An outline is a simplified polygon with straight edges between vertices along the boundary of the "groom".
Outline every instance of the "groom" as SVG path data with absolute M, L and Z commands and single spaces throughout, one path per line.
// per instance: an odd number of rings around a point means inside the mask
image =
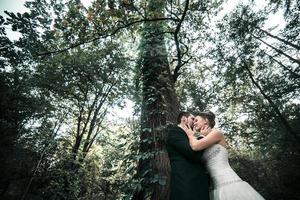
M 187 126 L 188 124 L 192 127 L 193 126 L 194 116 L 186 111 L 179 113 L 177 121 L 178 125 L 169 127 L 168 133 L 167 144 L 167 149 L 170 161 L 171 167 L 170 200 L 209 200 L 209 186 L 208 181 L 209 179 L 207 174 L 205 171 L 204 164 L 201 163 L 201 158 L 204 151 L 193 151 L 190 146 L 188 138 L 184 131 L 181 127 Z

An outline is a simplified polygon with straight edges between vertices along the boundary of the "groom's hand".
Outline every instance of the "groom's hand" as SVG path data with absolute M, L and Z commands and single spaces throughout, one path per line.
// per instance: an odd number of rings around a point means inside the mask
M 210 131 L 211 133 L 212 128 L 211 130 L 211 127 L 210 127 L 206 125 L 206 126 L 201 127 L 200 133 L 203 135 L 207 135 Z
M 188 126 L 183 127 L 183 128 L 185 132 L 188 136 L 193 136 L 194 134 L 194 132 L 192 128 L 191 128 L 189 124 L 186 125 Z

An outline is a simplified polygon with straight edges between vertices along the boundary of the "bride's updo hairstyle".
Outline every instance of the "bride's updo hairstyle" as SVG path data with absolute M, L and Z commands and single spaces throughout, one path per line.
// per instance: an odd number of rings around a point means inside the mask
M 203 118 L 208 120 L 208 124 L 212 129 L 215 125 L 215 114 L 213 112 L 209 111 L 205 112 L 201 112 L 197 115 Z

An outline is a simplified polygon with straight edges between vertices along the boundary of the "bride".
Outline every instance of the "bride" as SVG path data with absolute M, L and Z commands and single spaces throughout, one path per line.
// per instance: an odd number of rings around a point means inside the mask
M 221 131 L 213 128 L 215 124 L 215 117 L 214 113 L 210 112 L 203 112 L 196 116 L 194 123 L 194 127 L 196 131 L 200 131 L 205 136 L 198 141 L 194 135 L 194 131 L 189 127 L 182 127 L 186 133 L 188 137 L 191 148 L 195 151 L 197 151 L 205 149 L 205 152 L 203 156 L 203 159 L 206 164 L 209 173 L 212 179 L 213 185 L 213 190 L 211 193 L 211 200 L 261 200 L 265 199 L 246 182 L 241 179 L 233 170 L 230 166 L 228 162 L 228 153 L 226 147 L 226 142 L 224 136 Z

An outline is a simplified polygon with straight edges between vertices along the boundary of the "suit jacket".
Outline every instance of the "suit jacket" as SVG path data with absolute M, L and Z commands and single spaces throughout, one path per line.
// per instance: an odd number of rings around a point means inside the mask
M 201 159 L 204 151 L 193 151 L 190 146 L 188 138 L 183 129 L 177 126 L 170 126 L 168 129 L 167 145 L 167 149 L 170 161 L 171 166 L 170 195 L 170 200 L 209 200 L 209 178 L 203 163 L 201 163 Z

